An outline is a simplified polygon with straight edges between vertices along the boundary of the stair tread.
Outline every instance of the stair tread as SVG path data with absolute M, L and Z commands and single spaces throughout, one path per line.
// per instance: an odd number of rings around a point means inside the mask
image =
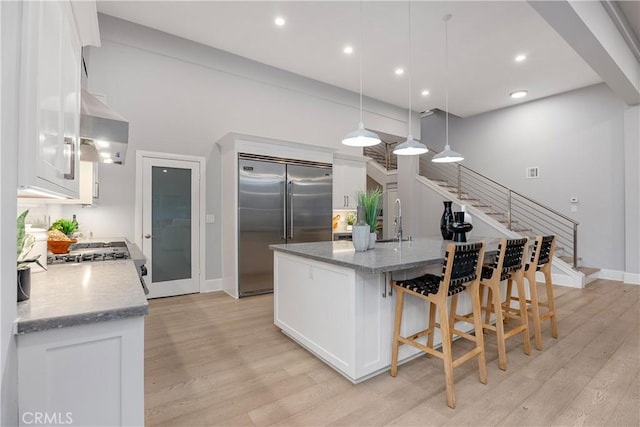
M 582 272 L 585 276 L 589 276 L 602 270 L 600 268 L 584 267 L 579 267 L 575 270 Z

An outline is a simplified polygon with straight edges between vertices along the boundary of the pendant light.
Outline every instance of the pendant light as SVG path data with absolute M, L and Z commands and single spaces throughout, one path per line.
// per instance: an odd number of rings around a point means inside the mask
M 448 85 L 448 30 L 448 21 L 452 18 L 452 14 L 448 14 L 443 17 L 445 24 L 445 135 L 446 145 L 443 151 L 432 158 L 432 162 L 441 163 L 445 163 L 458 162 L 464 160 L 464 157 L 459 153 L 452 150 L 449 144 L 449 124 Z
M 362 0 L 360 3 L 360 37 L 359 68 L 359 91 L 360 113 L 360 121 L 356 130 L 347 134 L 342 140 L 342 144 L 349 146 L 362 147 L 373 146 L 379 144 L 381 141 L 376 133 L 366 130 L 363 123 L 363 100 L 362 68 L 363 46 L 363 36 L 362 13 Z
M 408 2 L 409 19 L 409 23 L 408 27 L 409 31 L 409 108 L 408 131 L 407 140 L 394 148 L 393 153 L 397 155 L 419 155 L 428 152 L 428 148 L 423 144 L 414 140 L 411 134 L 412 104 L 412 85 L 411 83 L 413 71 L 412 57 L 411 16 L 411 1 Z

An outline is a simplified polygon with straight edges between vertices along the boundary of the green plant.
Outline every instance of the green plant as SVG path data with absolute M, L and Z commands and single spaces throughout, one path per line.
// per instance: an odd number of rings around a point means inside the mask
M 376 188 L 365 192 L 361 191 L 357 193 L 358 204 L 365 207 L 365 220 L 370 227 L 372 233 L 376 231 L 378 220 L 378 216 L 381 210 L 381 200 L 382 192 L 380 188 Z
M 63 219 L 59 219 L 50 226 L 49 230 L 58 230 L 70 237 L 77 229 L 78 225 L 76 221 L 72 220 Z
M 35 263 L 45 270 L 47 269 L 40 263 L 38 259 L 40 255 L 34 257 L 28 258 L 28 255 L 35 243 L 35 237 L 32 235 L 25 232 L 25 220 L 29 211 L 25 210 L 17 219 L 17 269 L 20 270 L 26 269 L 29 267 L 28 263 Z
M 346 214 L 346 218 L 345 219 L 347 224 L 350 225 L 354 225 L 357 219 L 357 217 L 355 213 L 351 211 Z

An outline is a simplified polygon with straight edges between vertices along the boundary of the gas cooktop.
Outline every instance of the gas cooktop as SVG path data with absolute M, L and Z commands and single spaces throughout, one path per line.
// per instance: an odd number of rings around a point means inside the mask
M 52 254 L 47 259 L 47 264 L 73 263 L 129 259 L 130 255 L 126 243 L 122 241 L 116 241 L 112 242 L 104 242 L 76 243 L 71 246 L 69 252 L 65 254 Z

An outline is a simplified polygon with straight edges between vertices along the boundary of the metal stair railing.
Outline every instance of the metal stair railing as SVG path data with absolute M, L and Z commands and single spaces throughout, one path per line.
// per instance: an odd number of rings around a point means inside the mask
M 363 155 L 371 158 L 386 169 L 387 171 L 392 170 L 397 170 L 397 156 L 392 152 L 395 147 L 398 143 L 391 143 L 382 141 L 383 142 L 374 146 L 364 147 L 363 151 Z
M 436 153 L 430 151 L 419 158 L 419 174 L 438 183 L 441 187 L 446 189 L 461 201 L 476 207 L 505 225 L 506 229 L 529 236 L 555 234 L 557 237 L 556 252 L 562 254 L 571 254 L 574 268 L 578 267 L 577 241 L 579 223 L 549 207 L 518 192 L 488 177 L 465 166 L 455 163 L 433 163 L 431 160 Z

